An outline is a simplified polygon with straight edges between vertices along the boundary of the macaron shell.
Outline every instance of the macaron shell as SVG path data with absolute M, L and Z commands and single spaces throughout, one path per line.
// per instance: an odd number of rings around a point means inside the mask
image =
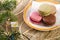
M 40 22 L 33 21 L 30 17 L 30 21 L 35 24 L 40 24 Z
M 40 13 L 37 12 L 32 12 L 30 16 L 30 20 L 31 19 L 36 22 L 40 22 L 42 20 L 42 16 L 38 14 Z
M 55 24 L 56 20 L 56 17 L 55 16 L 51 14 L 51 15 L 44 17 L 43 18 L 43 22 L 48 25 L 52 25 Z
M 47 16 L 51 14 L 54 14 L 56 11 L 56 7 L 54 5 L 48 4 L 41 4 L 39 8 L 39 13 L 40 11 L 43 16 Z M 43 13 L 42 14 L 42 12 L 43 12 Z

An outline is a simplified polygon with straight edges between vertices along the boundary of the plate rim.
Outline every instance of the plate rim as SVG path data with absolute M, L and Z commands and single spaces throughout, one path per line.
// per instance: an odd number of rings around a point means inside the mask
M 52 28 L 39 28 L 35 27 L 32 25 L 31 24 L 26 18 L 26 14 L 28 13 L 26 13 L 32 4 L 32 0 L 30 0 L 30 1 L 24 9 L 24 10 L 23 14 L 24 12 L 23 16 L 24 22 L 30 27 L 37 30 L 42 31 L 49 31 L 54 30 L 58 28 L 59 28 L 60 25 L 51 27 Z

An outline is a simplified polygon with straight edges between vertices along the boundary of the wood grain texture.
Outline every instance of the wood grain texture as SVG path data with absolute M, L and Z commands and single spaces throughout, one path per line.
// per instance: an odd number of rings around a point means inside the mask
M 46 32 L 36 30 L 29 27 L 27 26 L 29 25 L 26 25 L 23 19 L 23 11 L 21 13 L 21 9 L 22 11 L 27 4 L 29 1 L 30 0 L 21 0 L 23 1 L 21 5 L 20 3 L 14 11 L 14 13 L 19 13 L 19 15 L 17 15 L 19 23 L 20 25 L 23 21 L 23 25 L 21 26 L 21 30 L 22 34 L 26 35 L 22 37 L 26 39 L 22 39 L 24 40 L 60 40 L 60 28 L 57 29 L 52 31 Z
M 32 29 L 32 28 L 28 27 L 28 25 L 25 24 L 25 23 L 23 23 L 23 25 L 21 26 L 21 30 L 23 35 L 24 34 L 26 37 L 28 37 L 30 40 L 56 40 L 60 38 L 60 28 L 52 31 L 49 31 L 49 32 L 43 32 L 43 31 L 34 30 L 34 29 Z M 18 15 L 20 17 L 20 20 L 19 21 L 20 21 L 20 24 L 21 22 L 24 22 L 22 18 L 24 17 L 22 17 L 23 16 L 23 14 Z M 21 16 L 20 15 L 21 15 Z M 22 20 L 21 19 L 22 19 Z

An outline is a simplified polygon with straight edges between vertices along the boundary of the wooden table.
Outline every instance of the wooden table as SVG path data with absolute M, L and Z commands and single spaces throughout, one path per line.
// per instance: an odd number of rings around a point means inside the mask
M 24 36 L 23 35 L 23 40 L 60 40 L 60 28 L 57 29 L 52 31 L 47 32 L 39 31 L 33 29 L 29 27 L 27 26 L 29 25 L 26 25 L 23 19 L 23 10 L 25 6 L 29 3 L 29 0 L 22 0 L 20 4 L 18 5 L 14 11 L 14 13 L 18 14 L 17 13 L 19 14 L 17 15 L 19 20 L 18 20 L 20 24 L 20 27 L 19 28 L 21 32 Z

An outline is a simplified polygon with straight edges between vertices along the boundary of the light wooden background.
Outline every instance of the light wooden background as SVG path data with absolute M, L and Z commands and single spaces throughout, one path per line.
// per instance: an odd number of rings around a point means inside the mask
M 19 14 L 17 16 L 19 20 L 18 20 L 20 24 L 20 25 L 19 29 L 20 28 L 19 32 L 20 30 L 23 35 L 24 33 L 23 39 L 21 40 L 60 40 L 60 28 L 52 31 L 47 32 L 39 31 L 33 29 L 29 27 L 27 26 L 29 25 L 26 25 L 23 19 L 23 11 L 24 7 L 28 4 L 30 0 L 20 0 L 20 2 L 18 1 L 19 2 L 16 8 L 13 12 L 16 14 Z

